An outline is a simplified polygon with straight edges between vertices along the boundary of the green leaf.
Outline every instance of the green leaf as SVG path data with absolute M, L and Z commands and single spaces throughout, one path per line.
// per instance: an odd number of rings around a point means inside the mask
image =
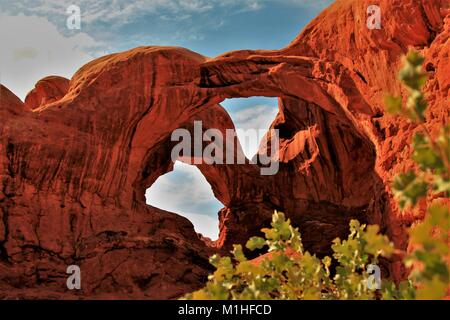
M 235 259 L 240 262 L 243 262 L 247 260 L 243 252 L 242 247 L 241 245 L 233 245 L 233 248 L 232 253 Z
M 426 74 L 422 70 L 422 65 L 424 58 L 418 53 L 414 51 L 410 51 L 407 56 L 404 63 L 404 67 L 400 70 L 399 76 L 400 80 L 408 87 L 412 90 L 419 90 L 425 83 L 427 78 Z
M 253 236 L 255 237 L 252 237 L 247 241 L 246 246 L 249 250 L 262 249 L 266 243 L 265 239 L 262 239 L 264 238 Z
M 419 164 L 420 168 L 424 170 L 429 169 L 435 169 L 439 171 L 443 170 L 444 166 L 442 160 L 438 154 L 434 151 L 427 138 L 422 134 L 416 134 L 413 140 L 413 144 L 414 150 L 412 158 Z
M 401 97 L 397 97 L 390 95 L 389 95 L 385 97 L 386 111 L 391 114 L 394 115 L 400 114 L 402 110 L 402 99 Z
M 217 254 L 213 254 L 215 255 L 212 255 L 209 259 L 210 264 L 217 268 L 219 264 L 221 256 Z
M 411 49 L 406 57 L 406 60 L 413 66 L 418 67 L 422 65 L 425 60 L 425 58 L 416 51 L 412 49 Z
M 291 235 L 290 225 L 290 221 L 288 218 L 286 221 L 284 214 L 280 212 L 275 211 L 274 216 L 273 214 L 272 226 L 278 236 L 276 239 L 280 238 L 280 239 L 284 240 L 288 240 L 289 239 Z
M 424 113 L 427 108 L 427 103 L 424 99 L 423 93 L 417 90 L 412 90 L 407 100 L 406 108 L 411 116 L 412 120 L 418 120 L 423 121 L 424 119 Z
M 445 193 L 447 198 L 450 194 L 450 180 L 448 180 L 444 178 L 439 176 L 440 177 L 435 177 L 435 179 L 433 187 L 434 191 L 438 193 Z
M 428 189 L 428 184 L 422 181 L 416 179 L 414 182 L 409 185 L 407 189 L 404 190 L 403 195 L 410 200 L 410 201 L 414 206 L 418 201 L 419 199 L 426 196 Z
M 419 199 L 426 196 L 428 191 L 428 185 L 421 177 L 417 177 L 414 172 L 410 171 L 403 174 L 398 175 L 394 180 L 392 187 L 394 195 L 398 198 L 401 209 L 402 208 L 409 204 L 415 205 Z
M 429 221 L 429 223 L 433 226 L 442 228 L 444 232 L 444 237 L 446 232 L 450 231 L 450 210 L 448 206 L 444 204 L 438 203 L 440 202 L 435 202 L 429 207 L 428 211 L 428 215 L 425 221 L 425 222 Z
M 394 180 L 393 187 L 396 190 L 402 191 L 406 189 L 416 178 L 416 176 L 414 172 L 413 171 L 409 171 L 409 172 L 398 175 Z
M 385 257 L 389 257 L 393 253 L 394 249 L 393 245 L 386 236 L 379 234 L 379 227 L 376 225 L 369 225 L 367 229 L 363 234 L 362 238 L 366 241 L 364 251 L 376 257 L 381 254 Z

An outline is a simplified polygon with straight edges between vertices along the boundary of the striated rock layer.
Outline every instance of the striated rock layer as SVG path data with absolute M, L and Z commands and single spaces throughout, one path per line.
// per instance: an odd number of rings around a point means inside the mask
M 409 143 L 416 128 L 404 120 L 384 114 L 382 100 L 385 93 L 403 93 L 396 79 L 401 57 L 411 46 L 425 54 L 429 79 L 426 86 L 430 109 L 427 115 L 427 127 L 434 134 L 449 118 L 448 94 L 450 87 L 450 16 L 448 1 L 379 0 L 383 14 L 382 30 L 369 30 L 366 26 L 366 9 L 372 2 L 363 0 L 341 0 L 332 5 L 318 17 L 286 48 L 275 51 L 235 51 L 210 59 L 183 48 L 165 47 L 142 47 L 97 59 L 84 66 L 70 80 L 50 76 L 38 82 L 23 103 L 5 87 L 0 87 L 0 298 L 175 298 L 202 285 L 211 269 L 207 259 L 214 252 L 225 252 L 235 243 L 242 242 L 268 224 L 274 209 L 283 210 L 300 228 L 306 249 L 320 255 L 327 254 L 332 238 L 345 236 L 350 218 L 378 224 L 400 249 L 407 249 L 406 227 L 423 216 L 399 213 L 388 187 L 396 174 L 412 167 Z M 279 112 L 271 127 L 280 131 L 280 170 L 275 176 L 261 176 L 259 165 L 197 165 L 224 206 L 220 213 L 220 239 L 212 242 L 195 233 L 192 224 L 181 216 L 145 205 L 145 191 L 160 176 L 172 170 L 170 135 L 177 128 L 193 129 L 193 121 L 203 120 L 203 128 L 234 129 L 232 121 L 220 104 L 226 97 L 279 96 Z M 81 267 L 82 290 L 69 291 L 66 286 L 66 267 L 73 264 Z M 406 275 L 396 258 L 385 262 L 384 276 L 400 279 Z

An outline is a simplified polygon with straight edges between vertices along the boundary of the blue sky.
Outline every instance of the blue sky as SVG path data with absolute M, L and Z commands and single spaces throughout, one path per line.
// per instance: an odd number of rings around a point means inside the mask
M 327 0 L 143 0 L 134 1 L 120 0 L 25 0 L 20 1 L 0 0 L 0 12 L 4 15 L 13 15 L 23 14 L 29 16 L 33 15 L 46 18 L 66 37 L 82 32 L 92 37 L 99 46 L 109 52 L 125 50 L 140 45 L 175 45 L 184 46 L 208 56 L 214 56 L 227 51 L 246 48 L 253 49 L 276 49 L 287 45 L 309 21 L 313 18 L 331 1 Z M 81 30 L 69 30 L 66 26 L 66 8 L 73 3 L 81 8 Z M 91 50 L 95 54 L 100 52 Z
M 228 51 L 243 49 L 277 49 L 285 46 L 298 35 L 301 29 L 332 1 L 328 0 L 108 0 L 0 0 L 0 81 L 23 99 L 38 80 L 48 75 L 59 75 L 69 78 L 85 63 L 99 56 L 144 45 L 164 45 L 183 46 L 207 56 L 215 56 Z M 217 222 L 217 212 L 221 205 L 214 199 L 209 186 L 196 168 L 177 165 L 176 172 L 161 177 L 149 197 L 151 203 L 191 218 L 197 230 L 213 238 L 217 236 L 217 224 L 211 225 L 211 221 Z M 226 101 L 224 105 L 229 112 L 237 128 L 267 129 L 276 114 L 276 99 L 252 98 Z M 67 15 L 66 11 L 69 5 L 78 5 L 81 11 L 81 30 L 69 30 L 66 25 Z M 185 184 L 194 183 L 199 186 L 196 194 L 184 196 L 182 191 L 186 192 Z M 164 190 L 181 191 L 164 194 Z M 199 203 L 194 203 L 191 199 L 197 199 Z

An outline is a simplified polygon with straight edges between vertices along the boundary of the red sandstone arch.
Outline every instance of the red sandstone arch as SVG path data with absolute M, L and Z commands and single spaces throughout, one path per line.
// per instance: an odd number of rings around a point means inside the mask
M 282 135 L 283 161 L 279 175 L 262 178 L 254 165 L 234 166 L 199 166 L 217 196 L 228 207 L 221 212 L 221 237 L 216 245 L 225 249 L 232 243 L 242 241 L 259 228 L 257 221 L 264 225 L 274 208 L 285 210 L 301 228 L 306 246 L 316 253 L 326 253 L 330 238 L 343 233 L 347 221 L 352 217 L 377 223 L 403 249 L 407 245 L 402 226 L 411 222 L 409 216 L 400 216 L 386 189 L 396 172 L 411 166 L 408 152 L 403 149 L 415 129 L 383 113 L 381 93 L 396 91 L 395 66 L 408 46 L 419 47 L 435 67 L 427 86 L 431 110 L 426 123 L 432 131 L 448 120 L 448 48 L 445 44 L 449 30 L 448 12 L 438 3 L 405 0 L 401 2 L 380 1 L 383 12 L 395 11 L 396 15 L 386 18 L 384 31 L 372 34 L 356 23 L 366 1 L 339 1 L 324 12 L 287 48 L 277 51 L 236 51 L 211 60 L 185 49 L 164 47 L 143 47 L 97 59 L 82 67 L 70 81 L 67 93 L 58 101 L 40 104 L 32 111 L 1 85 L 0 128 L 0 296 L 9 298 L 24 295 L 36 297 L 61 296 L 78 297 L 63 288 L 67 264 L 78 264 L 85 270 L 83 290 L 77 295 L 103 297 L 174 298 L 201 285 L 210 269 L 207 258 L 216 248 L 207 247 L 195 233 L 189 221 L 174 214 L 146 206 L 143 190 L 159 176 L 171 169 L 168 137 L 175 128 L 188 127 L 193 120 L 201 118 L 212 127 L 226 128 L 228 115 L 218 105 L 224 98 L 258 96 L 280 96 L 280 113 L 272 126 L 280 129 Z M 407 20 L 412 11 L 417 12 L 416 37 L 397 36 L 400 23 Z M 49 102 L 51 93 L 37 87 L 34 95 Z M 397 279 L 401 277 L 401 268 L 394 263 L 390 267 Z M 51 78 L 49 88 L 61 88 L 56 78 Z M 336 22 L 343 32 L 335 34 Z

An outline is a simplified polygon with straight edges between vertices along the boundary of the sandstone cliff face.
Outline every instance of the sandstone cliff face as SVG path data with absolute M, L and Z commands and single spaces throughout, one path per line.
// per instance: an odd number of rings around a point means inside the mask
M 211 269 L 206 258 L 215 251 L 227 251 L 233 243 L 243 242 L 268 223 L 274 209 L 283 210 L 300 228 L 306 248 L 318 254 L 327 254 L 332 238 L 344 236 L 350 218 L 378 224 L 401 249 L 408 245 L 404 227 L 421 218 L 399 213 L 388 187 L 396 173 L 411 168 L 409 142 L 416 128 L 402 120 L 383 114 L 383 93 L 400 91 L 396 76 L 401 56 L 410 46 L 420 50 L 427 58 L 426 67 L 430 75 L 426 88 L 430 105 L 426 126 L 434 133 L 449 119 L 448 92 L 450 88 L 449 38 L 450 16 L 447 1 L 382 0 L 383 26 L 382 30 L 368 30 L 365 23 L 368 1 L 338 1 L 320 15 L 286 48 L 276 51 L 236 51 L 211 59 L 182 48 L 164 47 L 142 47 L 97 59 L 82 67 L 70 81 L 53 76 L 39 81 L 23 103 L 5 87 L 0 87 L 0 287 L 0 297 L 75 298 L 175 298 L 202 285 Z M 234 129 L 232 121 L 220 104 L 226 97 L 279 96 L 279 113 L 271 127 L 280 130 L 280 171 L 275 176 L 261 176 L 258 165 L 198 165 L 224 207 L 220 212 L 220 238 L 214 243 L 204 242 L 186 218 L 145 205 L 145 191 L 159 176 L 172 170 L 170 134 L 177 128 L 192 130 L 194 121 L 203 120 L 203 128 Z M 82 291 L 67 291 L 65 268 L 72 264 L 80 265 L 82 272 Z M 405 274 L 398 261 L 385 261 L 385 274 L 399 279 Z

